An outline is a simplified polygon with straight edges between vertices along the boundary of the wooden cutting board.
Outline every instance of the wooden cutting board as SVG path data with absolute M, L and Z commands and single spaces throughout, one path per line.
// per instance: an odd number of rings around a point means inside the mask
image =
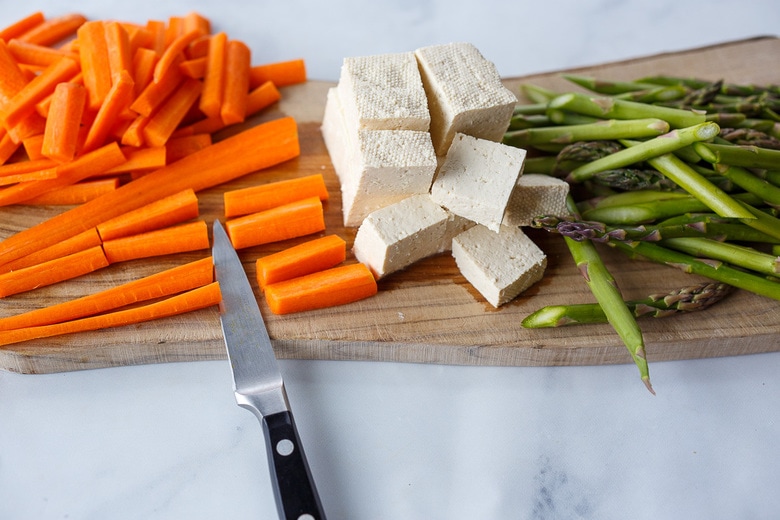
M 270 313 L 261 298 L 260 304 L 279 358 L 297 359 L 358 360 L 477 365 L 551 366 L 631 363 L 627 351 L 608 324 L 541 330 L 524 330 L 519 324 L 526 315 L 544 305 L 594 301 L 559 237 L 532 230 L 528 232 L 549 257 L 546 278 L 511 303 L 495 310 L 461 277 L 451 256 L 446 254 L 423 261 L 380 282 L 378 296 L 357 303 L 329 309 L 279 317 Z M 225 359 L 217 309 L 207 310 L 144 324 L 48 339 L 0 348 L 0 368 L 21 373 L 44 373 L 138 364 Z M 649 362 L 777 351 L 780 346 L 780 302 L 738 291 L 705 312 L 665 319 L 642 320 Z M 326 207 L 327 232 L 340 234 L 351 245 L 356 230 L 342 227 L 338 184 L 319 131 L 326 93 L 332 83 L 312 81 L 283 90 L 283 101 L 260 119 L 270 119 L 286 113 L 299 121 L 302 146 L 301 158 L 200 194 L 201 214 L 209 223 L 222 215 L 222 191 L 306 174 L 323 173 L 332 196 Z M 648 74 L 667 74 L 763 84 L 780 82 L 775 60 L 780 54 L 779 38 L 755 39 L 568 71 L 611 79 L 635 79 Z M 204 252 L 114 266 L 69 282 L 0 300 L 0 314 L 9 315 L 79 296 L 209 254 Z M 628 259 L 604 247 L 604 255 L 626 297 L 633 298 L 670 290 L 702 280 L 672 268 Z M 0 210 L 0 237 L 4 237 L 63 210 L 19 206 Z M 523 81 L 560 90 L 574 89 L 555 72 L 505 81 L 514 92 Z M 254 261 L 260 256 L 296 243 L 292 241 L 240 252 L 251 279 L 255 277 Z

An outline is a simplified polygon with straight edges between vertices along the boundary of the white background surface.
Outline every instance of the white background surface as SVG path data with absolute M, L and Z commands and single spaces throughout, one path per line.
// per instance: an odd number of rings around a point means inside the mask
M 773 519 L 780 508 L 780 460 L 779 353 L 745 357 L 651 364 L 652 377 L 658 396 L 650 396 L 639 382 L 634 366 L 545 368 L 454 367 L 381 363 L 281 361 L 292 405 L 326 511 L 331 519 Z M 227 362 L 200 362 L 33 376 L 0 372 L 0 519 L 272 519 L 275 514 L 261 429 L 253 415 L 235 405 Z M 215 29 L 249 43 L 256 63 L 304 57 L 311 79 L 336 80 L 343 56 L 410 50 L 423 45 L 459 40 L 472 42 L 509 77 L 688 48 L 778 32 L 780 9 L 775 1 L 569 1 L 519 2 L 438 0 L 295 2 L 238 1 L 2 2 L 0 27 L 39 9 L 51 16 L 77 10 L 91 18 L 112 18 L 139 22 L 197 10 L 211 19 Z M 767 56 L 767 66 L 777 67 L 778 56 Z

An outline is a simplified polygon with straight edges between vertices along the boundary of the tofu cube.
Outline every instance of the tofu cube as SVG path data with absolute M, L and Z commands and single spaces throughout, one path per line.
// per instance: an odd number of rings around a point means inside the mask
M 510 197 L 521 174 L 526 154 L 526 150 L 458 133 L 455 137 L 431 187 L 431 195 L 434 201 L 453 213 L 483 225 L 497 233 L 502 222 Z
M 420 48 L 415 51 L 431 115 L 430 130 L 437 155 L 445 155 L 456 133 L 462 133 L 493 141 L 500 141 L 508 127 L 517 99 L 515 95 L 503 85 L 495 65 L 484 57 L 473 44 L 466 43 L 451 43 Z
M 452 254 L 461 273 L 490 304 L 497 308 L 515 298 L 542 278 L 547 264 L 547 257 L 543 252 L 520 228 L 505 226 L 497 233 L 483 226 L 478 225 L 467 230 L 453 239 Z
M 518 180 L 509 201 L 504 217 L 504 224 L 517 227 L 522 226 L 530 226 L 534 218 L 546 215 L 562 217 L 569 214 L 566 204 L 566 198 L 569 192 L 569 184 L 561 179 L 542 174 L 523 174 Z

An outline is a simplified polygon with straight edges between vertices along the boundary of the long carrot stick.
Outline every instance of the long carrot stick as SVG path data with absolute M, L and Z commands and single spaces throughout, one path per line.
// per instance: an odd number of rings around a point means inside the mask
M 369 269 L 364 264 L 356 263 L 336 267 L 265 286 L 265 297 L 271 311 L 276 314 L 286 314 L 330 307 L 354 302 L 375 295 L 378 290 L 377 284 Z
M 150 116 L 176 89 L 184 78 L 184 76 L 177 66 L 168 68 L 162 78 L 157 82 L 151 81 L 137 97 L 130 107 L 134 111 L 144 116 Z
M 10 272 L 0 274 L 0 298 L 28 291 L 78 277 L 107 266 L 108 262 L 100 245 L 73 254 Z
M 18 149 L 20 143 L 14 140 L 14 138 L 4 129 L 0 128 L 0 165 L 4 165 L 13 155 Z
M 88 107 L 93 110 L 98 110 L 112 85 L 111 70 L 104 22 L 100 20 L 94 20 L 86 22 L 78 28 L 77 35 L 79 46 L 79 54 L 81 58 L 81 68 L 88 94 Z
M 0 262 L 7 262 L 30 253 L 38 249 L 67 238 L 108 219 L 187 188 L 192 188 L 195 192 L 221 184 L 255 171 L 265 169 L 298 156 L 300 151 L 296 121 L 291 117 L 283 117 L 247 129 L 122 186 L 113 192 L 53 217 L 37 225 L 10 236 L 0 243 Z
M 267 81 L 271 81 L 278 87 L 283 87 L 304 82 L 308 79 L 304 59 L 295 59 L 290 60 L 256 65 L 251 68 L 250 75 L 250 88 L 253 89 Z
M 118 178 L 115 177 L 82 182 L 58 188 L 29 199 L 24 201 L 23 205 L 69 206 L 83 204 L 108 193 L 116 190 L 120 184 Z
M 112 129 L 120 119 L 120 115 L 128 106 L 133 98 L 134 90 L 134 83 L 129 71 L 123 70 L 118 73 L 103 100 L 87 134 L 82 150 L 83 153 L 90 152 L 105 144 Z
M 4 40 L 7 42 L 20 36 L 38 26 L 45 21 L 45 17 L 42 11 L 36 11 L 27 16 L 22 18 L 0 30 L 0 40 Z
M 16 161 L 6 164 L 0 165 L 0 178 L 19 174 L 32 172 L 56 167 L 58 163 L 51 159 L 45 158 L 41 158 L 36 160 L 22 160 Z
M 97 229 L 100 236 L 104 241 L 143 233 L 153 230 L 168 227 L 194 218 L 199 215 L 198 199 L 193 190 L 188 189 L 156 201 L 98 224 Z
M 18 37 L 22 41 L 48 46 L 53 45 L 76 33 L 79 27 L 84 24 L 87 20 L 83 15 L 76 13 L 72 13 L 46 20 L 31 29 Z
M 213 143 L 212 137 L 210 133 L 201 133 L 188 136 L 175 138 L 171 138 L 167 141 L 165 146 L 166 150 L 166 161 L 169 164 L 209 146 Z
M 0 331 L 4 331 L 60 323 L 94 315 L 151 299 L 161 298 L 207 285 L 213 282 L 213 263 L 211 257 L 201 259 L 178 266 L 79 298 L 0 319 Z
M 17 93 L 28 84 L 28 79 L 19 66 L 12 54 L 5 41 L 0 40 L 0 109 L 4 108 Z
M 262 84 L 250 92 L 247 98 L 246 113 L 246 117 L 253 115 L 281 99 L 281 93 L 272 81 L 267 81 Z
M 206 56 L 201 58 L 196 58 L 184 60 L 179 63 L 179 67 L 182 73 L 188 77 L 199 79 L 203 79 L 205 75 L 207 60 Z
M 227 37 L 224 31 L 211 36 L 209 42 L 207 67 L 204 79 L 204 88 L 200 99 L 199 106 L 202 112 L 209 117 L 219 117 L 223 95 L 225 79 L 225 69 Z
M 208 248 L 210 244 L 208 234 L 208 227 L 204 221 L 196 221 L 191 223 L 183 224 L 146 232 L 135 235 L 108 240 L 104 240 L 103 247 L 106 257 L 111 264 L 132 260 L 199 250 Z
M 328 235 L 320 238 L 313 239 L 281 251 L 258 258 L 256 265 L 257 278 L 260 289 L 264 289 L 267 285 L 320 271 L 336 266 L 346 259 L 346 242 L 340 237 L 336 235 Z
M 329 196 L 322 174 L 313 174 L 311 175 L 257 185 L 245 188 L 227 191 L 223 194 L 224 206 L 225 217 L 233 217 L 255 213 L 311 197 L 317 197 L 322 201 L 328 200 Z
M 39 170 L 0 177 L 0 186 L 6 186 L 18 183 L 56 179 L 57 175 L 57 171 L 55 167 L 52 167 Z
M 101 176 L 111 176 L 126 173 L 135 173 L 140 172 L 144 173 L 161 168 L 167 164 L 167 148 L 163 146 L 157 147 L 144 147 L 140 148 L 134 147 L 122 147 L 122 151 L 126 158 L 125 162 L 104 172 Z
M 202 35 L 209 35 L 211 31 L 211 23 L 209 19 L 195 11 L 191 11 L 183 17 L 183 32 L 187 32 L 198 29 Z
M 189 110 L 196 103 L 204 85 L 198 80 L 187 77 L 165 103 L 152 115 L 142 131 L 145 143 L 149 146 L 164 146 L 167 141 Z
M 240 249 L 299 237 L 325 230 L 324 216 L 322 204 L 318 197 L 311 197 L 260 212 L 231 219 L 226 221 L 225 226 L 228 235 L 234 247 Z
M 104 28 L 110 74 L 113 83 L 115 83 L 122 72 L 132 73 L 132 51 L 129 34 L 125 28 L 121 23 L 114 21 L 105 22 Z
M 217 305 L 222 300 L 218 282 L 213 282 L 207 285 L 167 298 L 158 302 L 147 304 L 142 306 L 55 324 L 17 329 L 5 332 L 0 338 L 0 345 L 7 345 L 31 340 L 60 335 L 128 325 L 164 318 Z
M 251 51 L 246 44 L 238 40 L 229 40 L 227 44 L 225 54 L 225 82 L 220 112 L 221 119 L 227 125 L 243 122 L 246 115 L 246 109 L 249 90 L 249 72 L 251 65 Z
M 186 47 L 202 34 L 200 28 L 195 28 L 186 33 L 179 35 L 168 45 L 155 66 L 153 73 L 153 82 L 160 82 L 168 69 L 176 63 L 179 58 L 183 58 L 183 54 Z
M 66 82 L 58 84 L 55 88 L 45 127 L 41 151 L 42 155 L 55 161 L 64 162 L 72 160 L 76 153 L 82 119 L 87 96 L 87 91 L 82 85 Z
M 132 67 L 133 78 L 135 87 L 135 96 L 137 97 L 152 81 L 155 66 L 159 58 L 157 54 L 152 50 L 144 47 L 139 47 L 135 52 L 133 56 Z
M 75 60 L 79 59 L 77 54 L 72 52 L 13 39 L 8 41 L 8 48 L 16 61 L 20 64 L 43 68 L 49 66 L 64 56 Z
M 0 265 L 0 272 L 8 272 L 31 266 L 73 254 L 96 246 L 100 246 L 102 242 L 98 233 L 94 227 L 75 236 L 29 255 L 16 260 L 10 263 Z

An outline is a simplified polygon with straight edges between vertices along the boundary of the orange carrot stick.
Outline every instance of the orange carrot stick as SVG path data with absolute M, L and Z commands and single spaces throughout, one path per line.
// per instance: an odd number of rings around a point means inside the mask
M 0 178 L 4 177 L 37 171 L 56 167 L 58 163 L 52 159 L 42 158 L 43 159 L 31 160 L 19 160 L 11 163 L 0 165 Z
M 132 67 L 133 77 L 135 88 L 135 96 L 138 96 L 152 81 L 154 69 L 158 59 L 158 55 L 153 50 L 141 47 L 137 49 L 133 57 Z
M 184 77 L 177 65 L 176 67 L 169 67 L 164 75 L 159 82 L 150 81 L 147 85 L 130 106 L 132 110 L 144 116 L 149 116 L 178 88 Z
M 172 163 L 180 159 L 205 148 L 212 144 L 212 136 L 208 133 L 200 133 L 184 137 L 172 138 L 167 141 L 165 146 L 166 152 L 166 160 L 168 164 Z
M 162 78 L 170 67 L 178 60 L 184 58 L 184 51 L 188 45 L 201 35 L 200 29 L 194 29 L 178 36 L 167 46 L 156 65 L 154 70 L 153 77 L 153 82 L 160 82 Z
M 28 291 L 78 277 L 107 266 L 108 262 L 100 245 L 76 253 L 10 272 L 0 274 L 0 298 Z
M 322 174 L 313 174 L 307 176 L 258 185 L 240 189 L 226 191 L 223 196 L 224 200 L 224 211 L 226 217 L 233 217 L 255 213 L 293 202 L 311 197 L 317 197 L 322 201 L 328 200 L 329 196 Z
M 85 203 L 103 195 L 109 192 L 115 191 L 119 186 L 119 178 L 107 178 L 91 181 L 81 182 L 52 190 L 32 198 L 25 200 L 23 204 L 35 206 L 43 205 L 52 206 L 60 205 L 64 206 L 77 205 Z
M 165 46 L 166 48 L 172 44 L 174 40 L 183 34 L 184 19 L 180 16 L 169 16 L 165 30 Z
M 148 20 L 146 24 L 146 30 L 151 34 L 150 48 L 156 52 L 158 56 L 164 52 L 165 44 L 165 33 L 166 25 L 164 21 L 160 20 Z
M 0 178 L 0 186 L 5 186 L 18 183 L 38 181 L 54 179 L 57 177 L 57 173 L 56 168 L 49 168 L 45 169 L 12 175 L 7 175 Z
M 17 63 L 10 50 L 7 43 L 3 40 L 0 40 L 0 110 L 28 83 L 28 79 Z
M 257 279 L 260 288 L 264 289 L 267 285 L 321 271 L 335 266 L 346 260 L 346 242 L 337 235 L 329 235 L 314 239 L 272 254 L 259 258 L 256 262 Z
M 322 203 L 318 197 L 311 197 L 260 212 L 227 220 L 225 227 L 234 247 L 239 249 L 295 238 L 315 233 L 325 229 L 324 217 Z
M 116 75 L 116 80 L 110 88 L 100 106 L 96 116 L 90 127 L 85 140 L 82 151 L 84 153 L 92 151 L 105 144 L 111 131 L 120 119 L 120 115 L 127 107 L 133 98 L 134 88 L 133 80 L 128 70 L 123 70 Z
M 148 146 L 163 146 L 192 106 L 196 103 L 204 85 L 199 80 L 188 77 L 160 108 L 157 112 L 152 115 L 142 130 L 144 141 Z
M 220 115 L 215 117 L 207 117 L 185 126 L 182 126 L 175 130 L 171 137 L 174 138 L 186 137 L 198 134 L 212 134 L 226 127 L 226 126 Z
M 88 92 L 88 107 L 93 110 L 98 110 L 109 91 L 112 84 L 110 61 L 104 21 L 99 20 L 85 22 L 78 30 L 77 35 L 79 46 L 79 54 L 81 58 L 81 68 L 85 86 Z
M 210 246 L 207 224 L 203 221 L 195 221 L 195 222 L 173 226 L 124 237 L 103 241 L 103 247 L 107 260 L 112 264 L 125 261 L 206 249 Z
M 41 140 L 45 129 L 45 120 L 41 115 L 34 111 L 32 111 L 21 119 L 15 126 L 7 129 L 9 136 L 17 143 L 34 136 L 40 136 Z
M 126 173 L 148 172 L 161 168 L 167 164 L 167 149 L 163 146 L 158 147 L 145 147 L 141 148 L 133 147 L 122 147 L 122 151 L 126 158 L 125 162 L 115 167 L 105 171 L 101 176 L 111 176 Z
M 20 36 L 38 26 L 45 21 L 45 16 L 41 11 L 37 11 L 23 18 L 22 18 L 0 30 L 0 40 L 3 40 L 7 42 Z
M 210 20 L 197 12 L 191 11 L 184 16 L 183 21 L 183 31 L 188 32 L 194 30 L 199 30 L 202 35 L 209 35 L 211 31 L 211 24 Z
M 67 238 L 111 218 L 187 188 L 191 188 L 196 192 L 227 182 L 252 172 L 265 169 L 298 156 L 300 152 L 296 120 L 291 117 L 284 117 L 254 126 L 126 184 L 114 191 L 10 236 L 0 242 L 0 263 L 10 261 Z
M 56 85 L 46 122 L 41 151 L 42 155 L 59 162 L 71 161 L 75 156 L 87 93 L 86 89 L 80 84 L 63 82 Z
M 20 64 L 28 65 L 43 68 L 47 67 L 63 57 L 68 57 L 76 61 L 80 58 L 76 53 L 22 41 L 17 39 L 8 40 L 8 48 L 16 61 Z
M 292 60 L 256 65 L 251 68 L 250 73 L 250 88 L 253 89 L 267 81 L 272 81 L 278 87 L 283 87 L 304 82 L 308 79 L 304 59 L 294 59 Z
M 252 90 L 247 97 L 246 114 L 246 118 L 257 113 L 281 99 L 281 94 L 274 83 L 271 81 L 267 81 L 258 87 Z
M 139 115 L 126 127 L 122 133 L 120 141 L 122 145 L 136 147 L 144 147 L 143 128 L 149 121 L 150 117 L 148 116 Z
M 204 85 L 199 104 L 201 110 L 207 117 L 219 117 L 224 90 L 227 37 L 224 31 L 211 36 L 209 42 L 207 67 L 204 79 Z
M 210 256 L 202 259 L 187 263 L 79 298 L 40 308 L 0 319 L 0 331 L 4 331 L 60 323 L 114 310 L 129 305 L 153 299 L 166 297 L 213 283 L 213 263 Z
M 14 154 L 19 149 L 19 142 L 16 142 L 8 132 L 1 128 L 0 129 L 0 165 L 4 165 Z
M 110 21 L 105 23 L 104 28 L 110 74 L 113 85 L 122 72 L 132 73 L 133 67 L 132 53 L 129 34 L 123 25 L 115 21 Z
M 209 33 L 201 36 L 191 43 L 186 51 L 187 59 L 189 60 L 207 58 L 209 45 L 211 36 Z
M 185 76 L 197 79 L 203 79 L 205 76 L 207 61 L 206 57 L 189 59 L 180 62 L 179 67 L 181 71 Z
M 193 190 L 188 189 L 161 199 L 98 224 L 97 229 L 101 238 L 105 241 L 143 233 L 157 229 L 166 228 L 197 217 L 199 213 L 198 199 Z
M 335 267 L 300 277 L 272 284 L 265 287 L 266 300 L 271 311 L 276 314 L 285 314 L 324 308 L 351 303 L 375 295 L 378 290 L 377 284 L 369 269 L 364 264 L 356 263 Z
M 223 121 L 227 125 L 239 123 L 244 121 L 246 114 L 247 99 L 249 91 L 249 70 L 251 66 L 251 51 L 245 43 L 237 40 L 232 40 L 227 43 L 225 54 L 225 72 L 223 96 L 220 109 L 220 115 Z
M 129 325 L 168 317 L 217 305 L 222 300 L 218 282 L 213 282 L 209 284 L 162 300 L 137 307 L 55 324 L 17 329 L 5 332 L 0 338 L 0 345 L 5 345 L 60 335 Z
M 36 161 L 47 158 L 42 154 L 43 141 L 45 134 L 41 133 L 23 139 L 22 142 L 25 152 L 30 160 Z
M 68 239 L 26 256 L 6 264 L 0 265 L 0 272 L 8 272 L 28 267 L 76 253 L 102 244 L 96 228 L 91 228 L 83 232 Z
M 77 13 L 73 13 L 50 19 L 44 21 L 18 37 L 21 40 L 27 42 L 45 46 L 51 46 L 77 33 L 78 28 L 88 20 L 82 15 Z

